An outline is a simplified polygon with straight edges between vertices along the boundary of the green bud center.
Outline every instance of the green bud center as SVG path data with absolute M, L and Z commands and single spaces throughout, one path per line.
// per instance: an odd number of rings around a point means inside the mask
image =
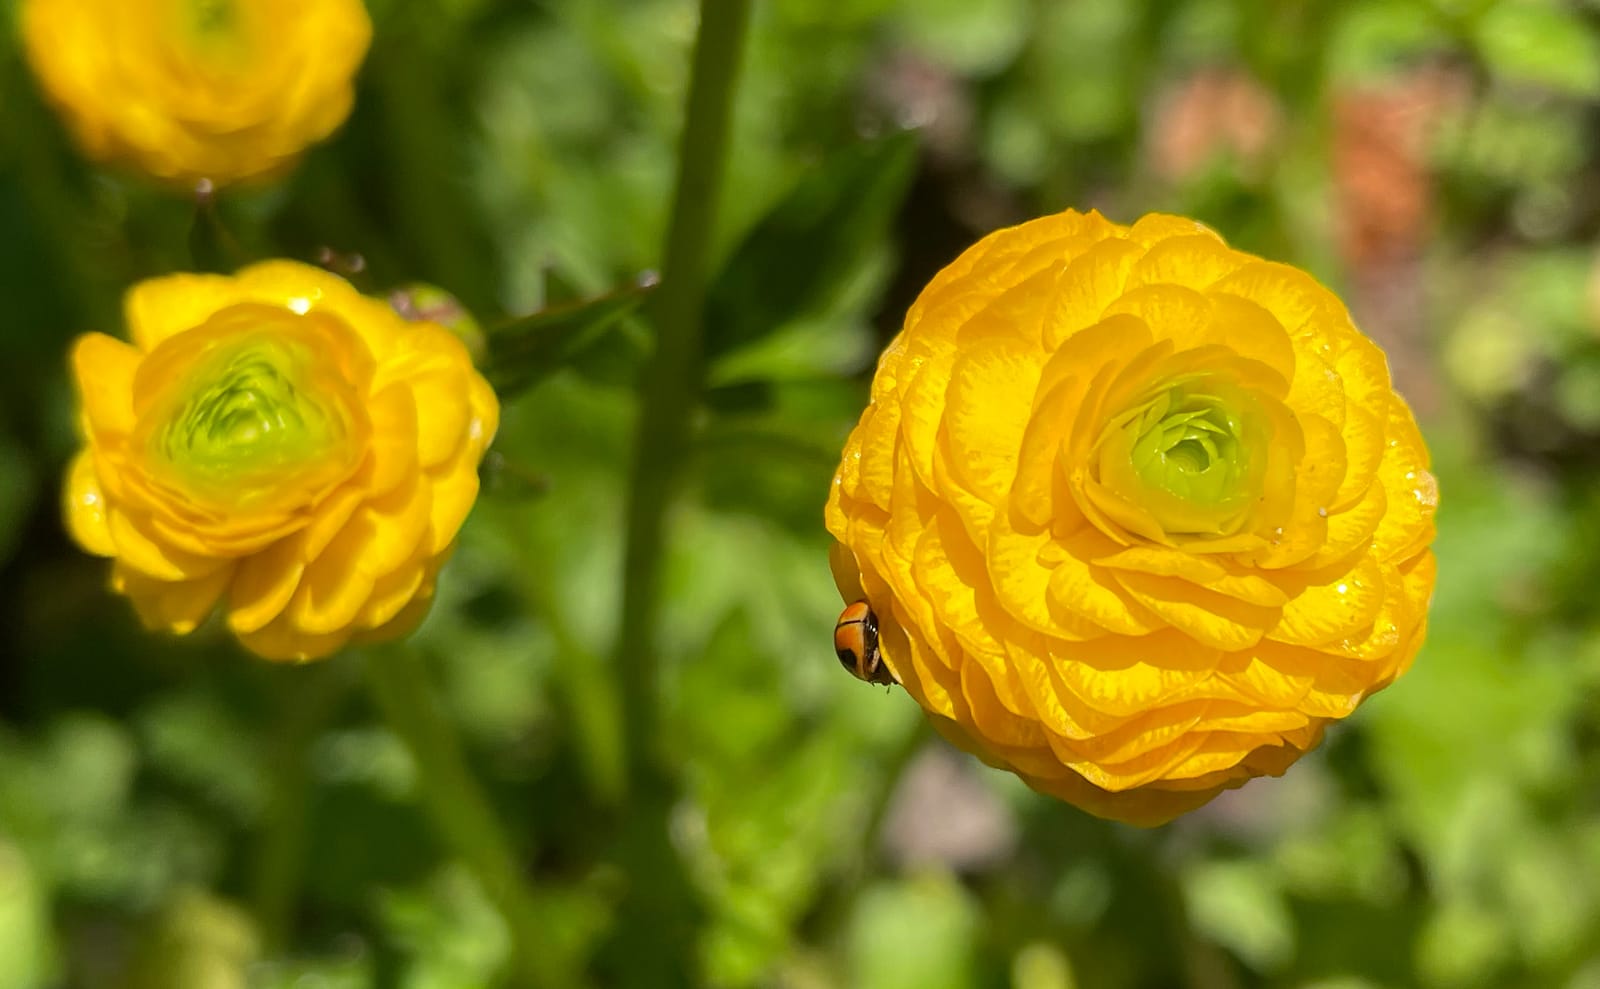
M 237 17 L 236 0 L 190 0 L 189 9 L 192 25 L 197 32 L 203 35 L 211 35 L 229 31 L 236 25 Z
M 246 306 L 224 311 L 203 327 L 170 340 L 146 368 L 159 395 L 142 419 L 143 441 L 164 484 L 198 503 L 230 511 L 301 502 L 342 479 L 357 465 L 364 440 L 364 418 L 341 368 L 323 352 L 326 345 L 292 313 Z
M 311 397 L 298 388 L 294 374 L 303 358 L 292 345 L 268 338 L 248 341 L 240 351 L 222 356 L 221 367 L 208 369 L 216 378 L 202 383 L 160 433 L 161 450 L 171 462 L 187 464 L 194 472 L 222 482 L 244 473 L 277 470 L 303 462 L 321 453 L 335 432 L 336 421 Z
M 1242 527 L 1249 508 L 1259 498 L 1266 439 L 1250 399 L 1224 382 L 1202 378 L 1168 386 L 1109 423 L 1099 445 L 1100 479 L 1125 499 L 1149 512 L 1170 535 L 1229 534 Z

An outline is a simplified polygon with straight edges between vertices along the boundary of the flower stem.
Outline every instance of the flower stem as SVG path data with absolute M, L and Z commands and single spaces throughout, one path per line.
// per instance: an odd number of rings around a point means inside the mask
M 262 940 L 269 952 L 279 952 L 289 945 L 297 889 L 304 869 L 307 840 L 306 821 L 310 775 L 309 758 L 312 745 L 350 687 L 346 672 L 333 664 L 318 664 L 304 669 L 269 667 L 277 725 L 273 748 L 269 799 L 252 867 L 253 902 Z
M 534 988 L 567 985 L 572 981 L 563 969 L 560 950 L 546 934 L 548 926 L 533 895 L 523 880 L 524 867 L 514 844 L 500 826 L 487 797 L 466 766 L 462 745 L 451 721 L 435 702 L 435 692 L 420 657 L 404 645 L 369 651 L 363 666 L 374 698 L 390 728 L 401 738 L 415 761 L 424 804 L 444 842 L 465 863 L 509 927 L 520 983 Z
M 622 683 L 624 722 L 628 729 L 629 780 L 638 785 L 651 773 L 658 721 L 659 665 L 655 645 L 666 514 L 677 488 L 692 415 L 700 393 L 704 308 L 710 274 L 710 257 L 727 154 L 731 117 L 751 0 L 702 0 L 679 156 L 679 170 L 662 265 L 662 282 L 648 310 L 658 334 L 655 355 L 643 374 L 628 506 L 621 621 L 617 667 Z

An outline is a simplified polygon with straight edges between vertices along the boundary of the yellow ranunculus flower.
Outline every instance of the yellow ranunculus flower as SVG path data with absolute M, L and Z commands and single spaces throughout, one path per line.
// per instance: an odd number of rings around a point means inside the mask
M 191 183 L 204 178 L 222 184 L 271 174 L 289 166 L 304 148 L 328 136 L 347 117 L 353 101 L 352 78 L 363 58 L 371 37 L 371 23 L 360 0 L 24 0 L 21 23 L 27 55 L 50 100 L 59 108 L 85 154 L 100 160 L 125 160 L 159 178 Z
M 879 363 L 868 407 L 847 443 L 826 510 L 836 580 L 847 601 L 865 597 L 879 617 L 883 660 L 949 739 L 1051 794 L 1101 816 L 1147 825 L 1164 822 L 1259 774 L 1278 774 L 1319 741 L 1324 728 L 1403 672 L 1421 644 L 1436 569 L 1431 546 L 1437 490 L 1411 411 L 1393 390 L 1384 358 L 1331 293 L 1300 271 L 1231 249 L 1197 222 L 1152 214 L 1129 228 L 1071 211 L 994 233 L 963 254 L 927 286 Z
M 131 598 L 146 625 L 187 634 L 222 604 L 230 628 L 248 649 L 270 659 L 324 657 L 347 643 L 399 637 L 421 620 L 430 604 L 436 575 L 478 493 L 478 465 L 497 428 L 498 403 L 459 339 L 433 322 L 410 322 L 334 275 L 299 263 L 272 260 L 230 276 L 178 274 L 145 281 L 128 292 L 124 307 L 132 344 L 96 332 L 80 337 L 72 353 L 86 446 L 71 464 L 63 497 L 68 530 L 87 551 L 114 559 L 112 586 Z

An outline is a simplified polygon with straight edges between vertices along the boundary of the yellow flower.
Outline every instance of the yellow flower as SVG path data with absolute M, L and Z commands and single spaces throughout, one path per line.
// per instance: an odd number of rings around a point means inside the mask
M 112 586 L 130 597 L 146 625 L 186 635 L 222 604 L 230 628 L 248 649 L 270 659 L 306 659 L 324 656 L 349 643 L 402 636 L 427 613 L 437 575 L 478 492 L 477 466 L 497 427 L 498 404 L 458 338 L 432 322 L 411 322 L 331 274 L 299 263 L 272 260 L 228 276 L 179 274 L 145 281 L 128 292 L 124 307 L 132 344 L 93 332 L 79 338 L 72 354 L 86 444 L 69 469 L 63 503 L 69 531 L 87 551 L 114 559 Z
M 1411 411 L 1393 391 L 1385 359 L 1332 294 L 1302 272 L 1234 250 L 1196 222 L 1152 214 L 1129 228 L 1071 211 L 994 233 L 963 254 L 927 286 L 879 363 L 868 407 L 847 443 L 826 510 L 836 581 L 847 601 L 865 597 L 879 616 L 883 660 L 949 739 L 1042 790 L 1100 816 L 1146 825 L 1162 823 L 1259 774 L 1278 774 L 1319 741 L 1324 728 L 1403 672 L 1421 644 L 1436 569 L 1431 545 L 1437 491 Z
M 219 184 L 268 175 L 288 167 L 305 147 L 328 136 L 347 117 L 353 100 L 352 79 L 367 49 L 372 27 L 360 0 L 25 0 L 21 22 L 27 55 L 50 100 L 58 106 L 83 151 L 94 159 L 126 161 L 159 178 L 191 183 L 205 178 Z

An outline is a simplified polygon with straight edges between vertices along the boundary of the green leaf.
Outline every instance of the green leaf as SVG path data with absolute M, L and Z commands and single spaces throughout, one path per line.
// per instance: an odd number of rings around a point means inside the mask
M 900 883 L 882 883 L 872 886 L 859 898 L 850 932 L 847 953 L 851 977 L 846 984 L 891 989 L 959 989 L 971 985 L 976 952 L 977 910 L 963 889 L 949 876 L 935 873 Z
M 636 310 L 657 284 L 653 274 L 608 294 L 574 303 L 549 307 L 493 330 L 489 335 L 486 374 L 502 400 L 528 388 L 546 376 L 576 361 L 607 337 L 607 333 Z
M 1477 25 L 1477 42 L 1482 56 L 1493 73 L 1510 81 L 1535 84 L 1566 95 L 1588 97 L 1600 95 L 1600 41 L 1581 18 L 1562 8 L 1532 3 L 1500 3 L 1491 8 Z
M 1294 957 L 1295 929 L 1285 896 L 1270 866 L 1254 861 L 1214 861 L 1191 867 L 1183 877 L 1183 895 L 1194 926 L 1202 936 L 1231 950 L 1257 970 L 1268 972 L 1280 970 Z
M 249 971 L 260 956 L 259 938 L 250 917 L 236 906 L 205 891 L 191 888 L 176 893 L 144 930 L 124 983 L 130 989 L 243 989 L 249 984 Z
M 49 900 L 47 891 L 23 854 L 0 836 L 0 957 L 6 961 L 0 968 L 0 989 L 31 989 L 48 984 L 54 956 L 49 917 Z
M 972 3 L 967 0 L 909 0 L 902 3 L 898 28 L 911 48 L 930 57 L 933 61 L 958 73 L 973 75 L 990 75 L 998 72 L 1015 59 L 1030 35 L 1030 16 L 1026 0 L 991 0 L 985 3 Z
M 1437 15 L 1423 5 L 1398 4 L 1385 0 L 1369 0 L 1341 8 L 1329 36 L 1326 55 L 1330 73 L 1335 79 L 1363 81 L 1391 78 L 1398 67 L 1412 64 L 1424 56 L 1447 48 L 1451 37 L 1441 28 Z
M 877 141 L 854 145 L 837 152 L 812 171 L 755 226 L 735 250 L 709 290 L 706 318 L 706 356 L 709 360 L 757 340 L 800 317 L 824 308 L 882 243 L 888 227 L 908 191 L 915 168 L 918 140 L 914 132 L 902 132 Z

